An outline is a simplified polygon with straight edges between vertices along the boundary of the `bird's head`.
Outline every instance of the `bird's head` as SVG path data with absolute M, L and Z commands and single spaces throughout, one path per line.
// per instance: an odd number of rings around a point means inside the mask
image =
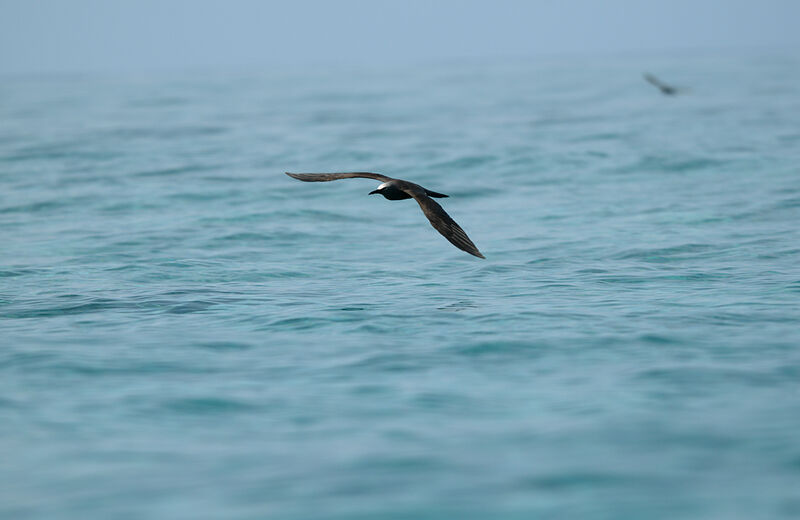
M 386 182 L 379 185 L 376 190 L 373 190 L 373 191 L 369 193 L 369 195 L 376 194 L 382 194 L 383 190 L 385 190 L 389 184 L 389 183 Z

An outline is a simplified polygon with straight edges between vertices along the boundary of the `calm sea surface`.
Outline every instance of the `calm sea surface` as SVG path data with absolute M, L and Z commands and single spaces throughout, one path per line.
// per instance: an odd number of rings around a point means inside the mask
M 785 55 L 699 56 L 587 59 L 383 68 L 7 77 L 0 84 L 0 517 L 11 519 L 258 519 L 799 518 L 800 507 L 800 59 Z M 427 222 L 415 203 L 366 196 L 378 183 L 364 179 L 308 184 L 285 177 L 284 171 L 376 171 L 414 181 L 451 196 L 441 202 L 488 258 L 479 260 L 450 246 Z M 682 96 L 664 97 L 640 77 L 645 70 L 692 91 Z

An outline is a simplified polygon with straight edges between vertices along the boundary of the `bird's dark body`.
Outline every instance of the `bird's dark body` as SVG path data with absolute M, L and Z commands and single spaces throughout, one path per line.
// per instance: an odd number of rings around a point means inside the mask
M 370 194 L 380 194 L 389 200 L 403 200 L 413 198 L 410 193 L 423 193 L 429 197 L 444 198 L 449 196 L 428 190 L 419 185 L 406 181 L 398 180 L 388 181 L 382 189 L 372 191 Z
M 395 187 L 390 185 L 379 191 L 375 190 L 389 200 L 403 200 L 412 198 L 412 196 L 405 192 Z
M 485 258 L 461 228 L 432 197 L 439 198 L 449 197 L 447 195 L 431 191 L 417 184 L 404 180 L 391 178 L 384 175 L 370 172 L 313 173 L 292 173 L 286 172 L 286 174 L 296 179 L 306 182 L 327 182 L 341 179 L 354 178 L 368 178 L 378 180 L 382 182 L 380 186 L 369 194 L 380 194 L 389 200 L 403 200 L 412 198 L 416 200 L 424 214 L 428 219 L 433 227 L 452 244 L 463 251 L 480 258 Z

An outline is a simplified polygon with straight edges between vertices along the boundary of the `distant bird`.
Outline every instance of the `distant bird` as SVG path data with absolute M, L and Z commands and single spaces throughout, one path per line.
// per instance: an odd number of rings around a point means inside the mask
M 367 172 L 327 173 L 296 173 L 284 172 L 289 176 L 305 182 L 325 182 L 350 178 L 366 178 L 373 179 L 383 182 L 377 188 L 368 195 L 380 194 L 389 200 L 401 200 L 414 198 L 433 227 L 451 243 L 458 248 L 470 254 L 480 258 L 485 258 L 462 229 L 444 210 L 438 203 L 430 197 L 444 198 L 449 196 L 428 190 L 421 186 L 411 182 L 399 179 L 394 179 L 380 174 Z
M 688 89 L 668 85 L 662 82 L 658 78 L 646 72 L 643 76 L 646 81 L 650 83 L 656 87 L 665 95 L 673 96 L 682 92 L 686 92 Z

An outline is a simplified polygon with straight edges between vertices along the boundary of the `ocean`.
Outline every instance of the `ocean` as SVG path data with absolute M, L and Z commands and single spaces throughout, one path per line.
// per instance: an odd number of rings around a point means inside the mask
M 422 65 L 134 72 L 6 76 L 0 84 L 0 517 L 11 519 L 402 519 L 676 519 L 760 519 L 800 517 L 800 57 L 786 53 L 728 53 L 469 61 Z M 451 196 L 439 201 L 488 258 L 480 260 L 453 247 L 429 225 L 416 203 L 367 196 L 379 183 L 363 178 L 311 184 L 288 178 L 284 172 L 377 171 Z M 690 91 L 666 97 L 641 78 L 646 71 Z

